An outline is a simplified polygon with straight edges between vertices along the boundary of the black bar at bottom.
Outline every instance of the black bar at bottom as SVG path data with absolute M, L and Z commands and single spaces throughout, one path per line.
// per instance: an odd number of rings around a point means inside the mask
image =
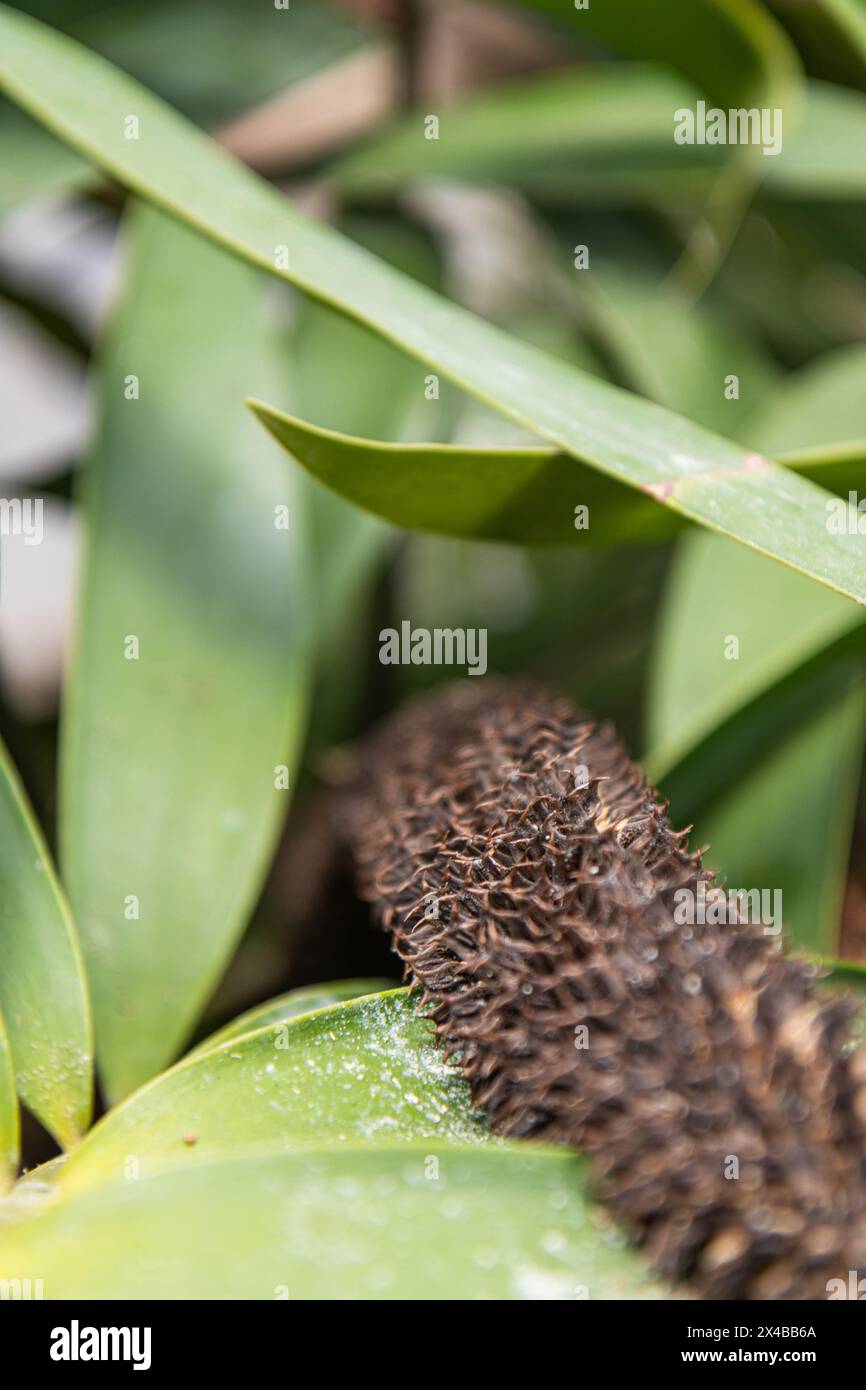
M 457 1364 L 463 1364 L 475 1338 L 489 1315 L 477 1307 L 470 1322 L 463 1314 L 458 1325 L 442 1310 L 430 1312 L 416 1302 L 407 1316 L 380 1316 L 386 1309 L 361 1308 L 356 1315 L 361 1337 L 321 1340 L 322 1325 L 288 1302 L 0 1302 L 0 1344 L 26 1374 L 31 1369 L 62 1377 L 84 1372 L 91 1378 L 104 1367 L 144 1375 L 169 1371 L 226 1373 L 242 1368 L 248 1381 L 271 1376 L 281 1366 L 287 1375 L 302 1350 L 331 1375 L 342 1348 L 348 1364 L 369 1370 L 372 1346 L 381 1367 L 381 1353 L 397 1349 L 404 1338 L 409 1353 L 426 1346 L 444 1373 L 449 1344 Z M 580 1302 L 565 1312 L 575 1378 L 598 1359 L 611 1375 L 630 1369 L 659 1372 L 760 1367 L 770 1373 L 796 1366 L 826 1375 L 838 1367 L 859 1364 L 866 1324 L 858 1308 L 838 1306 L 848 1298 L 818 1303 L 714 1303 L 685 1300 L 660 1302 Z M 513 1355 L 514 1316 L 499 1345 L 487 1330 L 472 1361 L 494 1370 L 499 1354 Z M 529 1351 L 526 1310 L 521 1315 L 521 1352 Z M 393 1367 L 401 1377 L 411 1376 L 412 1355 Z

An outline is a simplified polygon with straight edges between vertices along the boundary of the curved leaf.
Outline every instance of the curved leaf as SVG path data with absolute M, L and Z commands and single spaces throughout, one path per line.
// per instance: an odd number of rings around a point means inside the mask
M 45 843 L 5 749 L 0 749 L 0 1003 L 12 1054 L 18 1094 L 29 1109 L 64 1147 L 73 1143 L 89 1124 L 92 1100 L 92 1037 L 87 985 L 74 927 Z
M 563 5 L 561 0 L 521 0 L 529 8 L 551 14 L 554 19 L 585 37 L 587 30 L 616 52 L 631 57 L 650 57 L 689 75 L 700 87 L 724 105 L 735 104 L 757 94 L 777 91 L 786 73 L 796 61 L 795 52 L 783 29 L 757 0 L 691 0 L 686 7 L 678 0 L 657 0 L 650 9 L 642 0 L 610 0 L 581 8 Z
M 180 1048 L 247 920 L 287 807 L 294 764 L 305 724 L 313 632 L 303 542 L 302 499 L 274 450 L 262 448 L 241 404 L 248 381 L 276 369 L 256 273 L 160 214 L 139 206 L 133 210 L 127 292 L 102 356 L 102 424 L 85 480 L 86 551 L 76 649 L 62 726 L 61 833 L 63 868 L 85 951 L 92 991 L 101 1074 L 113 1100 L 160 1069 Z
M 854 536 L 828 536 L 824 523 L 824 495 L 814 485 L 681 418 L 586 375 L 505 334 L 399 274 L 333 232 L 306 219 L 277 193 L 235 162 L 153 96 L 97 57 L 37 22 L 4 6 L 0 11 L 0 83 L 13 98 L 117 178 L 244 257 L 374 328 L 499 410 L 599 470 L 651 495 L 664 506 L 736 539 L 859 601 L 866 601 L 866 557 Z M 146 138 L 126 140 L 122 118 L 136 112 Z
M 308 423 L 255 399 L 247 404 L 281 445 L 319 481 L 361 508 L 402 527 L 465 538 L 582 545 L 634 543 L 666 538 L 682 529 L 685 520 L 661 508 L 644 493 L 634 491 L 557 450 L 544 448 L 486 449 L 444 444 L 395 444 L 349 436 Z M 866 443 L 840 447 L 832 445 L 786 455 L 781 461 L 794 473 L 802 473 L 835 492 L 845 493 L 866 475 Z M 589 526 L 576 527 L 575 507 L 588 506 Z
M 144 1178 L 169 1165 L 191 1166 L 265 1145 L 281 1150 L 362 1139 L 373 1141 L 422 1138 L 461 1142 L 487 1140 L 487 1130 L 471 1110 L 467 1089 L 457 1070 L 446 1064 L 428 1022 L 417 1014 L 406 990 L 396 990 L 267 1025 L 189 1057 L 127 1099 L 103 1118 L 70 1156 L 59 1179 L 63 1190 L 78 1189 L 99 1181 L 120 1179 L 131 1170 Z
M 8 1279 L 39 1271 L 46 1298 L 340 1299 L 511 1299 L 662 1298 L 667 1295 L 585 1198 L 584 1165 L 575 1154 L 514 1145 L 470 1151 L 429 1144 L 238 1158 L 139 1180 L 120 1181 L 57 1201 L 6 1226 L 0 1254 L 0 1277 Z M 118 1249 L 136 1252 L 134 1258 L 118 1260 Z

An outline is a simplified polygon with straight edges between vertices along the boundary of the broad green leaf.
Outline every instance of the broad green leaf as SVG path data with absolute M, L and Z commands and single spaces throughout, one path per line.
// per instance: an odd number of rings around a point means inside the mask
M 735 717 L 738 710 L 777 688 L 784 700 L 766 703 L 766 719 L 759 719 L 744 747 L 753 759 L 762 740 L 786 723 L 786 706 L 796 724 L 807 714 L 809 703 L 841 697 L 849 653 L 861 646 L 862 614 L 782 572 L 775 572 L 709 538 L 689 538 L 670 581 L 677 614 L 665 618 L 653 678 L 648 729 L 651 774 L 662 779 L 675 772 L 671 794 L 688 819 L 697 812 L 699 787 L 706 802 L 714 794 L 716 783 L 706 758 L 692 759 L 692 751 Z M 859 345 L 825 354 L 779 383 L 743 426 L 745 433 L 791 466 L 846 499 L 849 491 L 861 492 L 866 478 L 866 397 L 860 388 L 866 369 L 865 352 Z M 755 595 L 766 615 L 760 636 L 752 642 L 752 660 L 725 663 L 721 672 L 717 658 L 719 631 L 734 633 L 739 614 L 755 606 Z M 730 749 L 740 740 L 726 737 L 728 772 L 732 772 Z M 723 585 L 717 568 L 721 564 L 727 577 Z M 798 691 L 796 672 L 804 675 Z
M 429 1022 L 418 1014 L 406 990 L 397 990 L 265 1024 L 257 1030 L 191 1055 L 120 1104 L 101 1120 L 69 1158 L 60 1179 L 64 1192 L 107 1180 L 121 1180 L 131 1169 L 144 1178 L 167 1166 L 193 1166 L 265 1145 L 283 1151 L 329 1143 L 420 1139 L 483 1143 L 488 1137 L 484 1124 L 471 1110 L 467 1088 L 457 1069 L 445 1063 Z
M 188 1056 L 198 1055 L 250 1032 L 295 1018 L 302 1014 L 388 989 L 392 982 L 380 979 L 358 979 L 333 982 L 317 986 L 299 988 L 250 1009 L 202 1041 Z
M 730 876 L 734 886 L 779 888 L 783 891 L 785 923 L 798 943 L 831 955 L 835 951 L 862 754 L 866 699 L 862 624 L 851 606 L 714 538 L 695 536 L 685 541 L 661 624 L 651 699 L 651 736 L 658 748 L 649 765 L 655 775 L 686 751 L 685 763 L 665 785 L 676 814 L 695 819 L 698 837 L 711 843 L 711 862 Z M 783 383 L 746 427 L 763 449 L 784 449 L 798 439 L 805 445 L 866 435 L 866 404 L 855 384 L 862 379 L 862 349 L 833 353 Z M 681 803 L 680 792 L 684 781 L 691 798 Z M 731 640 L 740 644 L 732 660 Z M 857 446 L 842 445 L 854 456 Z
M 456 537 L 572 545 L 602 545 L 651 541 L 673 535 L 685 525 L 683 519 L 659 507 L 644 493 L 634 491 L 557 450 L 544 448 L 486 449 L 444 444 L 396 444 L 347 436 L 300 420 L 256 399 L 248 404 L 272 435 L 318 480 L 359 507 L 407 529 L 419 529 Z M 847 447 L 828 446 L 785 456 L 783 461 L 792 473 L 802 473 L 843 494 L 866 476 L 866 444 Z M 578 505 L 589 507 L 589 527 L 576 526 Z
M 290 793 L 286 789 L 304 729 L 313 618 L 303 550 L 303 501 L 273 448 L 262 449 L 241 402 L 248 383 L 276 369 L 257 276 L 248 268 L 162 215 L 137 207 L 132 216 L 126 293 L 102 355 L 102 419 L 84 493 L 87 543 L 77 643 L 63 723 L 61 833 L 65 879 L 79 924 L 93 995 L 100 1065 L 108 1095 L 115 1100 L 176 1056 L 231 952 L 260 888 Z
M 855 536 L 828 536 L 824 523 L 824 494 L 806 481 L 681 418 L 583 374 L 510 337 L 390 269 L 328 228 L 317 226 L 148 93 L 101 60 L 36 22 L 4 6 L 0 12 L 0 82 L 10 95 L 116 177 L 243 256 L 377 330 L 507 415 L 603 472 L 646 492 L 678 513 L 735 538 L 849 596 L 866 601 L 866 560 Z M 123 115 L 135 111 L 145 136 L 137 141 L 124 139 Z
M 46 1298 L 357 1299 L 509 1299 L 664 1298 L 666 1293 L 585 1197 L 585 1166 L 576 1154 L 515 1145 L 464 1150 L 425 1142 L 419 1145 L 240 1157 L 138 1180 L 118 1181 L 46 1205 L 6 1225 L 0 1256 L 0 1278 L 23 1278 L 38 1269 Z M 118 1261 L 118 1249 L 135 1253 Z
M 0 1010 L 8 1033 L 18 1094 L 23 1102 L 64 1148 L 74 1143 L 89 1124 L 92 1101 L 92 1035 L 87 986 L 75 930 L 45 843 L 6 750 L 0 748 L 0 999 Z
M 13 1060 L 8 1038 L 2 1015 L 0 1013 L 0 1197 L 11 1184 L 17 1172 L 19 1160 L 19 1129 L 20 1123 Z

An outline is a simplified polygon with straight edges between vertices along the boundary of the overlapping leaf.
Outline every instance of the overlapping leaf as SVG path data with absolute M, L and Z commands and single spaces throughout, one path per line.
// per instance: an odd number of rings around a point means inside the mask
M 315 426 L 255 399 L 248 403 L 276 439 L 320 481 L 361 508 L 408 529 L 419 529 L 458 537 L 574 545 L 607 545 L 663 539 L 683 528 L 684 518 L 660 508 L 646 493 L 634 491 L 555 449 L 485 449 L 443 444 L 395 444 L 349 436 Z M 844 494 L 861 480 L 866 464 L 866 446 L 852 445 L 803 450 L 781 457 L 788 470 L 812 479 L 832 491 Z M 575 510 L 582 505 L 588 509 L 587 524 Z
M 143 1179 L 115 1182 L 45 1205 L 41 1211 L 5 1226 L 0 1261 L 0 1278 L 22 1278 L 39 1269 L 45 1298 L 357 1299 L 382 1298 L 558 1300 L 658 1298 L 667 1296 L 620 1237 L 604 1225 L 584 1196 L 584 1165 L 575 1154 L 522 1147 L 459 1149 L 425 1141 L 415 1145 L 237 1157 Z M 135 1252 L 118 1263 L 118 1249 Z
M 145 1178 L 168 1166 L 198 1166 L 213 1159 L 264 1146 L 283 1151 L 325 1143 L 418 1139 L 478 1142 L 488 1137 L 482 1122 L 471 1113 L 466 1086 L 456 1069 L 445 1064 L 428 1021 L 418 1016 L 404 989 L 328 1007 L 293 1018 L 278 1017 L 254 1030 L 198 1051 L 115 1107 L 92 1131 L 69 1158 L 59 1180 L 66 1193 L 99 1182 L 119 1180 L 131 1169 Z
M 446 1297 L 536 1299 L 665 1297 L 643 1261 L 588 1198 L 585 1165 L 573 1152 L 492 1141 L 470 1105 L 467 1086 L 443 1059 L 407 991 L 399 990 L 276 1021 L 287 1001 L 274 1001 L 272 1022 L 191 1057 L 129 1098 L 99 1124 L 63 1166 L 24 1182 L 5 1207 L 0 1278 L 14 1279 L 38 1268 L 46 1298 L 77 1296 L 260 1298 L 301 1297 Z M 117 1267 L 117 1243 L 136 1251 L 136 1259 Z
M 0 82 L 16 100 L 121 180 L 238 253 L 371 326 L 487 402 L 585 462 L 635 488 L 641 488 L 678 513 L 728 535 L 858 600 L 866 600 L 866 561 L 855 537 L 828 536 L 824 523 L 824 495 L 810 483 L 689 422 L 576 371 L 503 333 L 396 273 L 333 232 L 306 220 L 276 193 L 232 161 L 156 99 L 108 65 L 50 30 L 5 7 L 0 13 L 0 36 L 4 43 Z M 125 140 L 121 113 L 137 112 L 144 139 Z

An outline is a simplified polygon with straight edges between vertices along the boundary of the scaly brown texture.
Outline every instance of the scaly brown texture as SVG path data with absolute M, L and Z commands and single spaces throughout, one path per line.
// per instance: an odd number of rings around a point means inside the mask
M 866 1053 L 850 1044 L 854 1002 L 817 985 L 817 967 L 786 956 L 759 925 L 678 925 L 673 893 L 710 879 L 611 730 L 577 718 L 567 703 L 527 684 L 470 680 L 413 703 L 382 726 L 368 742 L 342 807 L 341 828 L 354 854 L 358 883 L 423 994 L 447 1054 L 458 1055 L 474 1099 L 500 1133 L 574 1145 L 590 1154 L 598 1190 L 662 1274 L 712 1298 L 827 1298 L 827 1280 L 866 1272 Z

